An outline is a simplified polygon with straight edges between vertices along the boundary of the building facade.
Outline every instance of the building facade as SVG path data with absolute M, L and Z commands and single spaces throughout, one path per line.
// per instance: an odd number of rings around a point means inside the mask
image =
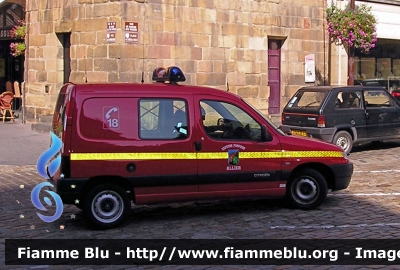
M 44 115 L 52 113 L 60 87 L 68 81 L 77 83 L 118 82 L 150 82 L 153 69 L 157 67 L 179 66 L 184 72 L 187 79 L 185 83 L 213 87 L 239 94 L 266 115 L 279 114 L 287 99 L 302 85 L 323 84 L 328 70 L 325 23 L 326 2 L 314 0 L 295 1 L 291 0 L 229 0 L 223 1 L 201 0 L 56 0 L 50 1 L 28 0 L 25 9 L 25 18 L 28 29 L 26 41 L 28 48 L 25 54 L 25 82 L 23 89 L 27 114 Z
M 15 42 L 23 42 L 23 40 L 18 40 L 12 37 L 12 30 L 15 25 L 19 24 L 19 22 L 24 20 L 25 16 L 25 1 L 1 2 L 0 0 L 0 92 L 11 89 L 6 89 L 7 82 L 9 82 L 9 87 L 16 81 L 21 82 L 23 81 L 24 67 L 24 55 L 19 55 L 13 56 L 11 48 Z
M 359 50 L 355 50 L 354 76 L 355 84 L 359 84 L 366 80 L 370 81 L 375 80 L 384 80 L 389 90 L 400 87 L 397 81 L 400 81 L 400 0 L 383 0 L 379 1 L 355 1 L 355 5 L 365 4 L 371 7 L 371 12 L 377 20 L 377 39 L 376 47 L 372 49 L 367 54 Z M 342 46 L 336 46 L 332 43 L 331 47 L 330 68 L 330 84 L 343 85 L 347 84 L 348 58 L 346 49 Z M 349 1 L 333 1 L 333 4 L 341 8 L 345 8 Z

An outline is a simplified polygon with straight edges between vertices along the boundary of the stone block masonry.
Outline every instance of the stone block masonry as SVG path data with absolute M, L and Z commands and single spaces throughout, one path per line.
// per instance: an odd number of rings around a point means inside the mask
M 32 0 L 27 2 L 26 11 L 29 15 L 29 52 L 26 56 L 28 79 L 26 86 L 26 106 L 30 108 L 35 107 L 39 115 L 53 110 L 55 98 L 59 88 L 63 83 L 65 63 L 70 63 L 71 69 L 69 81 L 77 83 L 105 81 L 114 82 L 138 82 L 143 71 L 146 82 L 150 82 L 151 71 L 158 66 L 181 66 L 188 79 L 187 83 L 210 86 L 225 90 L 227 81 L 233 93 L 243 94 L 255 106 L 264 112 L 268 110 L 269 87 L 268 82 L 268 39 L 282 39 L 281 58 L 281 92 L 282 100 L 297 87 L 304 86 L 304 56 L 311 53 L 316 54 L 316 69 L 324 70 L 324 56 L 323 1 L 305 1 L 237 0 L 215 1 L 207 0 L 157 1 L 135 0 L 76 0 L 64 1 L 60 0 L 48 1 Z M 124 22 L 138 22 L 138 43 L 125 43 Z M 64 58 L 63 42 L 59 37 L 66 33 L 71 33 L 70 60 Z M 107 22 L 116 22 L 115 42 L 106 42 Z M 53 90 L 45 94 L 45 85 Z

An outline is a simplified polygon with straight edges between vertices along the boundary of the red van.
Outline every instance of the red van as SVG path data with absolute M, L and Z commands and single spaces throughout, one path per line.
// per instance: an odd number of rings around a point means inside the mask
M 138 205 L 179 201 L 247 197 L 269 197 L 278 198 L 287 197 L 293 206 L 303 209 L 311 209 L 319 206 L 326 196 L 328 189 L 333 191 L 348 188 L 354 167 L 340 147 L 314 139 L 286 135 L 259 112 L 237 95 L 216 89 L 177 84 L 185 79 L 183 74 L 176 66 L 165 69 L 156 69 L 154 79 L 158 82 L 151 84 L 117 83 L 101 84 L 65 84 L 60 91 L 53 118 L 53 132 L 62 139 L 63 145 L 61 152 L 62 162 L 58 173 L 54 180 L 57 192 L 65 204 L 72 204 L 84 210 L 92 223 L 101 228 L 112 228 L 122 223 L 131 209 L 131 202 Z

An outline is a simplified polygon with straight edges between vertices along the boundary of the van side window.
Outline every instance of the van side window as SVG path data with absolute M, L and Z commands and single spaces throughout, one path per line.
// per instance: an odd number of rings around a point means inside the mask
M 139 99 L 139 128 L 140 126 L 139 135 L 140 139 L 183 139 L 187 138 L 189 134 L 188 125 L 187 105 L 185 100 L 169 99 Z
M 225 102 L 204 100 L 200 102 L 200 106 L 204 129 L 209 137 L 216 139 L 241 140 L 261 140 L 261 125 L 253 119 L 253 118 L 240 108 L 234 105 Z

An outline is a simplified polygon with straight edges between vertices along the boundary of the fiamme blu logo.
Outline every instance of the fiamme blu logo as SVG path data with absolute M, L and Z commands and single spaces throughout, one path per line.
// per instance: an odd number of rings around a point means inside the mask
M 49 149 L 42 153 L 37 162 L 37 171 L 40 175 L 46 179 L 51 179 L 57 171 L 60 166 L 61 162 L 60 150 L 62 146 L 62 142 L 54 133 L 50 132 L 51 138 L 51 145 Z M 62 200 L 59 195 L 54 192 L 49 190 L 44 190 L 55 200 L 56 211 L 54 215 L 50 216 L 43 215 L 39 213 L 36 214 L 44 221 L 49 223 L 54 221 L 58 219 L 61 215 L 63 211 L 63 204 Z M 31 193 L 31 200 L 34 206 L 38 209 L 43 211 L 47 211 L 46 207 L 41 203 L 39 195 L 42 188 L 47 186 L 52 187 L 54 186 L 48 182 L 42 182 L 34 187 Z M 52 206 L 52 201 L 47 197 L 42 198 L 47 205 L 48 206 Z

